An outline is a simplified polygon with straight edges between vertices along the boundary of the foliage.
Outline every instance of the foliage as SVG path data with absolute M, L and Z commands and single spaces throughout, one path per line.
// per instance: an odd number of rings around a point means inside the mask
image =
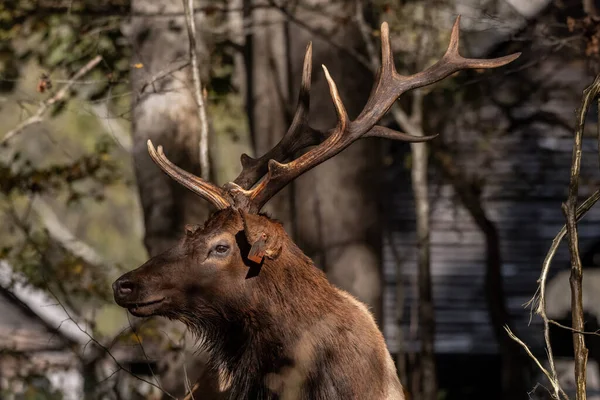
M 30 160 L 22 160 L 21 152 L 15 152 L 10 163 L 0 163 L 0 191 L 4 196 L 14 195 L 16 191 L 20 194 L 38 194 L 65 188 L 70 192 L 69 201 L 75 201 L 84 195 L 76 191 L 74 184 L 82 180 L 92 179 L 103 185 L 109 185 L 119 180 L 120 176 L 117 166 L 110 157 L 109 150 L 115 145 L 104 138 L 98 142 L 95 152 L 84 156 L 71 163 L 53 165 L 43 168 L 35 168 Z
M 99 54 L 103 57 L 101 69 L 94 74 L 93 79 L 103 80 L 104 84 L 96 87 L 96 92 L 91 94 L 92 98 L 105 94 L 113 84 L 124 82 L 129 71 L 129 49 L 120 31 L 121 18 L 118 12 L 124 12 L 128 6 L 128 2 L 111 1 L 84 1 L 60 2 L 25 0 L 11 0 L 0 3 L 0 71 L 0 75 L 4 80 L 4 84 L 0 86 L 0 90 L 10 90 L 14 88 L 13 81 L 17 79 L 24 62 L 34 60 L 50 72 L 61 69 L 71 73 L 79 69 L 93 56 Z M 98 17 L 98 13 L 106 13 L 106 16 Z

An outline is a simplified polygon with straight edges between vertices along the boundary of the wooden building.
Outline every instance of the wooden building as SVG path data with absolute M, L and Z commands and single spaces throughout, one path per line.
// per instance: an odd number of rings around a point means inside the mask
M 0 360 L 0 398 L 9 400 L 19 393 L 31 393 L 35 391 L 50 393 L 59 390 L 65 395 L 64 399 L 77 399 L 81 384 L 80 363 L 72 349 L 77 345 L 75 341 L 33 312 L 31 308 L 6 288 L 0 287 Z
M 502 283 L 505 293 L 505 302 L 516 332 L 541 358 L 545 358 L 541 320 L 526 306 L 536 291 L 542 264 L 553 239 L 566 222 L 560 206 L 567 198 L 572 154 L 576 107 L 580 104 L 583 89 L 593 81 L 581 62 L 564 58 L 564 54 L 549 52 L 543 62 L 496 75 L 489 79 L 483 97 L 474 89 L 464 101 L 435 103 L 451 109 L 452 120 L 435 123 L 435 115 L 425 115 L 439 131 L 455 163 L 471 178 L 480 183 L 481 204 L 498 231 L 502 263 Z M 454 188 L 438 168 L 430 168 L 431 259 L 436 326 L 435 350 L 441 360 L 471 358 L 470 363 L 483 374 L 499 367 L 498 348 L 489 316 L 485 290 L 486 256 L 485 236 L 456 195 Z M 385 291 L 384 296 L 385 317 L 384 332 L 391 352 L 396 354 L 402 341 L 404 351 L 413 352 L 419 349 L 419 341 L 413 327 L 419 322 L 416 313 L 416 291 L 417 265 L 414 205 L 409 170 L 406 166 L 407 147 L 394 145 L 391 152 L 394 162 L 386 177 L 386 184 L 392 192 L 384 207 L 388 216 L 384 260 Z M 570 298 L 565 272 L 569 267 L 568 247 L 563 242 L 554 260 L 549 278 L 548 310 L 556 320 L 568 317 Z M 595 111 L 589 113 L 583 145 L 583 158 L 579 193 L 582 200 L 597 189 L 600 181 L 598 147 L 596 135 L 597 115 Z M 595 277 L 600 253 L 600 206 L 596 205 L 579 224 L 580 247 L 591 285 L 600 280 Z M 600 321 L 599 289 L 587 288 L 586 310 Z M 519 64 L 525 65 L 544 50 L 532 45 Z M 507 51 L 500 44 L 490 51 L 493 57 Z M 403 312 L 399 323 L 397 310 L 399 303 Z M 401 287 L 396 285 L 398 275 Z

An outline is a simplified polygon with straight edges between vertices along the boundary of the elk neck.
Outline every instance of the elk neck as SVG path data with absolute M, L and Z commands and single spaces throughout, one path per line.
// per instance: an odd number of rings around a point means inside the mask
M 283 370 L 297 368 L 299 352 L 306 353 L 306 346 L 317 348 L 328 341 L 337 327 L 348 323 L 348 319 L 353 319 L 347 300 L 327 280 L 324 273 L 314 266 L 313 262 L 290 240 L 286 240 L 281 252 L 275 260 L 266 259 L 258 275 L 247 280 L 250 300 L 243 303 L 231 304 L 215 313 L 207 322 L 204 318 L 201 326 L 194 326 L 200 338 L 200 345 L 208 350 L 213 368 L 226 375 L 231 387 L 240 393 L 267 393 L 265 385 L 269 375 L 278 375 Z

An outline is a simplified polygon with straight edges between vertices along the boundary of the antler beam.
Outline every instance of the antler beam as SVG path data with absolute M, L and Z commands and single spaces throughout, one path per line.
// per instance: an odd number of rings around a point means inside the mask
M 443 57 L 435 64 L 421 72 L 408 76 L 399 75 L 395 68 L 390 44 L 388 24 L 384 22 L 381 27 L 382 53 L 382 62 L 373 88 L 364 108 L 354 121 L 349 119 L 336 85 L 325 66 L 323 67 L 337 115 L 338 121 L 335 127 L 326 131 L 315 130 L 308 124 L 312 63 L 312 44 L 308 45 L 305 54 L 301 86 L 294 118 L 288 130 L 277 145 L 260 158 L 254 159 L 245 154 L 241 156 L 242 171 L 236 179 L 220 188 L 175 166 L 164 155 L 159 145 L 158 155 L 149 141 L 148 145 L 151 157 L 172 178 L 220 208 L 231 206 L 251 212 L 259 212 L 266 202 L 290 182 L 302 174 L 339 153 L 361 137 L 381 137 L 409 142 L 421 142 L 430 140 L 438 136 L 414 136 L 377 125 L 393 104 L 404 93 L 413 89 L 433 84 L 458 71 L 465 69 L 483 69 L 500 67 L 518 58 L 520 53 L 493 59 L 471 59 L 462 57 L 459 52 L 460 15 L 453 25 L 449 46 Z M 315 146 L 297 158 L 291 159 L 297 152 L 311 146 Z
M 459 53 L 459 37 L 460 15 L 453 25 L 449 47 L 442 59 L 424 71 L 408 76 L 399 75 L 396 71 L 391 50 L 388 25 L 384 22 L 381 28 L 382 52 L 382 63 L 377 75 L 376 83 L 364 108 L 354 122 L 349 119 L 335 83 L 325 66 L 323 67 L 338 118 L 337 126 L 324 133 L 309 126 L 307 120 L 309 101 L 311 54 L 311 46 L 309 45 L 305 56 L 303 77 L 298 104 L 292 125 L 279 143 L 270 151 L 259 159 L 253 159 L 244 154 L 242 158 L 243 170 L 234 182 L 226 187 L 237 197 L 243 196 L 248 199 L 253 211 L 259 211 L 264 204 L 285 186 L 300 175 L 339 153 L 361 137 L 375 136 L 411 142 L 419 142 L 433 139 L 437 136 L 412 136 L 377 125 L 378 121 L 383 117 L 398 98 L 407 91 L 435 83 L 460 70 L 496 68 L 509 63 L 519 57 L 520 53 L 493 59 L 471 59 L 462 57 Z M 294 160 L 286 163 L 281 163 L 299 150 L 310 145 L 318 145 Z M 251 187 L 265 172 L 267 176 L 255 186 Z

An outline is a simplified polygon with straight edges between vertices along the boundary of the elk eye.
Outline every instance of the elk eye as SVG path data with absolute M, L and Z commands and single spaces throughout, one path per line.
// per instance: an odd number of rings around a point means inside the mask
M 217 245 L 215 248 L 215 252 L 219 254 L 226 254 L 229 249 L 229 247 L 225 245 Z

